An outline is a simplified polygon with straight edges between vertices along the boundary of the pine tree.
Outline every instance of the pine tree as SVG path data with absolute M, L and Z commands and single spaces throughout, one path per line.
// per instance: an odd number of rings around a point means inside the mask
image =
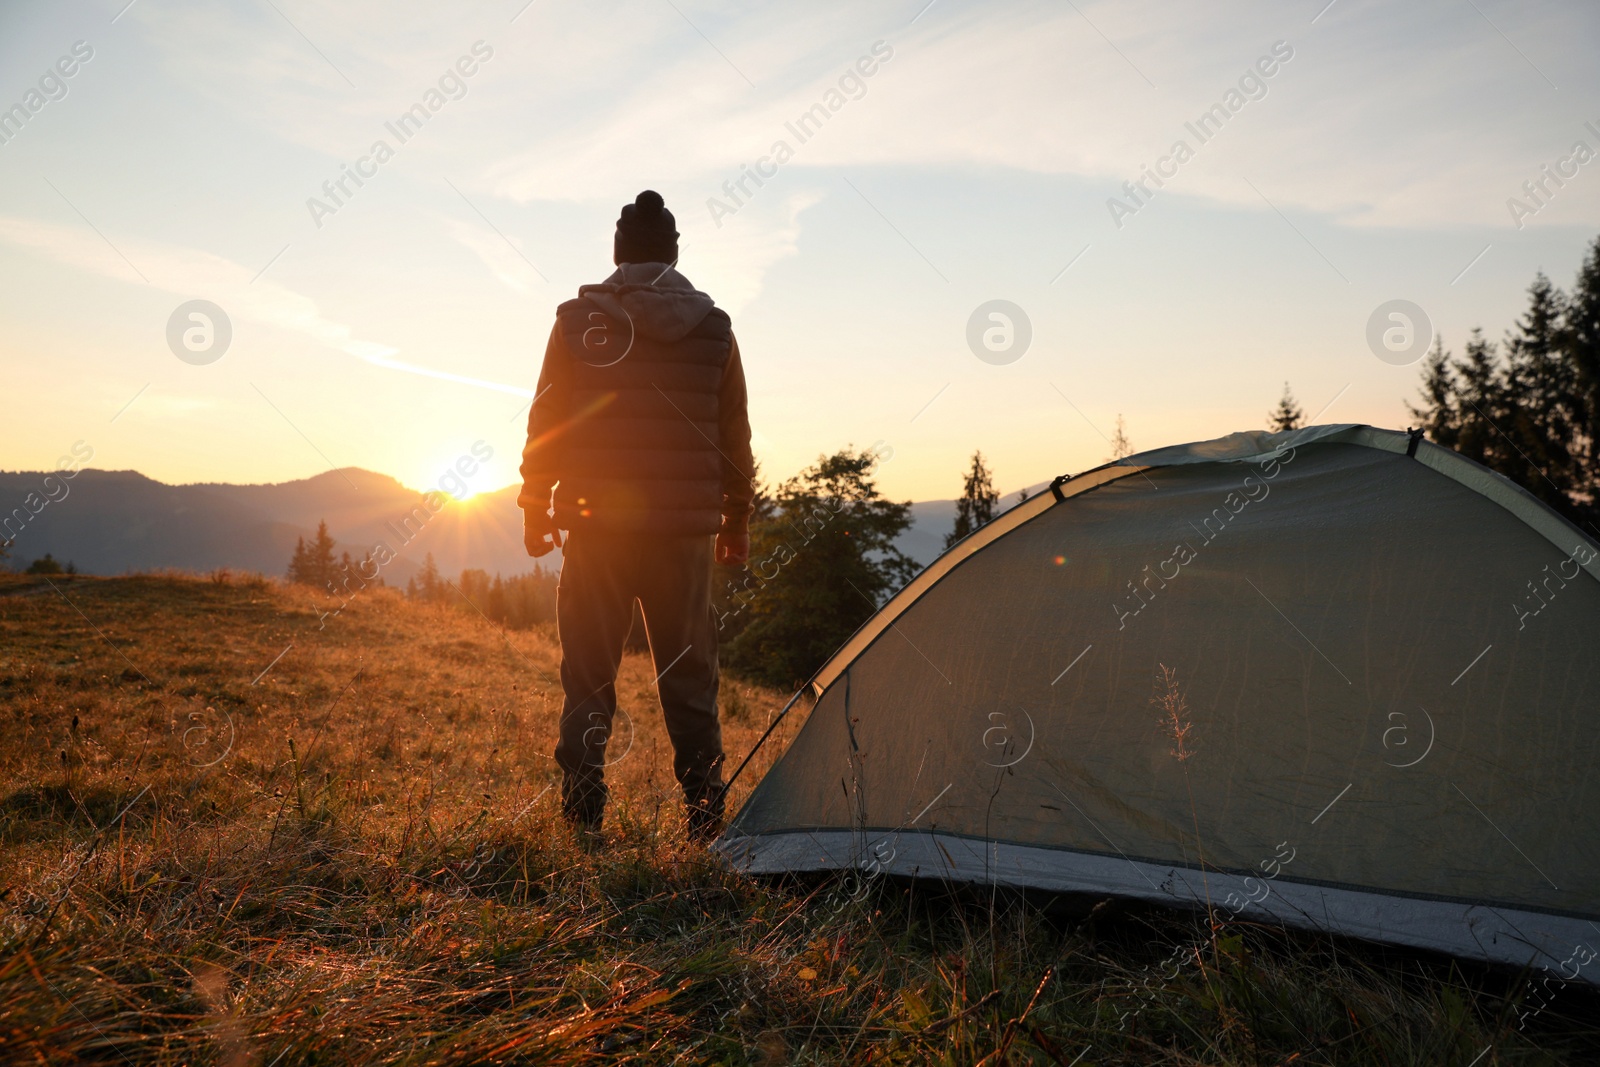
M 1284 384 L 1284 391 L 1276 409 L 1268 413 L 1268 424 L 1270 431 L 1279 432 L 1299 429 L 1305 425 L 1305 414 L 1294 397 L 1287 380 Z
M 1571 365 L 1576 400 L 1572 414 L 1576 425 L 1573 436 L 1574 465 L 1579 472 L 1577 493 L 1592 522 L 1600 521 L 1600 470 L 1600 237 L 1596 237 L 1586 257 L 1565 306 L 1561 333 L 1562 349 Z
M 999 497 L 993 487 L 991 473 L 986 467 L 981 451 L 975 451 L 971 460 L 971 466 L 966 476 L 962 495 L 957 502 L 957 509 L 953 530 L 945 536 L 944 547 L 948 549 L 992 519 Z
M 297 538 L 297 544 L 290 562 L 287 577 L 292 582 L 311 585 L 323 591 L 338 578 L 338 571 L 334 555 L 335 542 L 328 532 L 326 522 L 320 521 L 314 541 L 307 544 L 303 538 Z
M 336 578 L 336 566 L 334 556 L 335 542 L 329 533 L 325 521 L 319 521 L 315 539 L 309 547 L 310 563 L 319 585 L 325 586 Z
M 1109 442 L 1113 453 L 1107 460 L 1117 460 L 1132 454 L 1134 450 L 1132 443 L 1127 435 L 1123 416 L 1119 413 L 1116 420 L 1114 433 Z
M 429 601 L 443 600 L 444 585 L 431 552 L 425 555 L 425 561 L 417 582 L 418 592 L 422 599 Z
M 1495 343 L 1484 338 L 1481 328 L 1473 328 L 1465 350 L 1465 359 L 1455 364 L 1461 423 L 1457 451 L 1496 470 L 1505 448 L 1501 444 L 1496 427 L 1503 397 L 1496 365 L 1497 355 Z
M 1411 417 L 1425 432 L 1428 439 L 1444 447 L 1455 449 L 1459 443 L 1461 428 L 1461 415 L 1455 398 L 1458 387 L 1448 353 L 1444 350 L 1441 338 L 1436 335 L 1432 349 L 1423 363 L 1422 407 L 1407 402 L 1406 406 Z
M 1507 334 L 1502 350 L 1474 328 L 1462 359 L 1453 359 L 1438 340 L 1422 367 L 1421 404 L 1407 407 L 1430 438 L 1505 475 L 1578 523 L 1600 523 L 1600 459 L 1595 444 L 1600 425 L 1600 238 L 1595 239 L 1569 298 L 1540 273 L 1529 287 L 1527 310 Z
M 1565 317 L 1565 298 L 1540 271 L 1529 289 L 1529 309 L 1505 339 L 1506 362 L 1500 388 L 1502 421 L 1497 425 L 1506 445 L 1498 469 L 1558 508 L 1574 497 L 1583 479 L 1577 436 L 1584 418 L 1576 365 L 1562 350 L 1562 324 Z
M 307 577 L 308 557 L 307 548 L 303 537 L 297 537 L 297 543 L 292 555 L 287 572 L 287 578 L 290 582 L 306 584 L 311 580 Z

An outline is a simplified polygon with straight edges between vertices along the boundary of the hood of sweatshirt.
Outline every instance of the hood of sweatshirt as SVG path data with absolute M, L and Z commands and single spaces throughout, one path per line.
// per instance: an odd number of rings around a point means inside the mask
M 680 340 L 703 321 L 715 306 L 711 297 L 697 289 L 673 267 L 658 263 L 622 264 L 605 282 L 581 286 L 578 295 L 591 301 L 611 318 L 630 322 L 637 335 L 668 343 Z

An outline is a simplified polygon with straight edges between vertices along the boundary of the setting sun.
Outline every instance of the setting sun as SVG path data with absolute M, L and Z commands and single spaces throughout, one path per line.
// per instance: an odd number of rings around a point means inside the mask
M 484 468 L 495 454 L 492 446 L 482 440 L 474 442 L 468 451 L 454 455 L 441 454 L 432 459 L 417 475 L 412 483 L 422 492 L 438 491 L 456 503 L 467 503 L 485 492 L 498 487 L 494 482 L 494 475 Z

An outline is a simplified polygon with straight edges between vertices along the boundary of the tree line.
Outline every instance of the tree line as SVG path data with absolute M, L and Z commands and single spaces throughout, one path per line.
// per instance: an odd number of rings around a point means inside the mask
M 422 602 L 449 603 L 470 614 L 487 616 L 492 622 L 514 629 L 527 629 L 555 621 L 558 574 L 535 563 L 532 571 L 507 578 L 478 569 L 465 569 L 454 582 L 442 576 L 430 551 L 416 575 L 408 579 L 404 591 L 406 598 Z M 370 556 L 355 559 L 348 552 L 336 553 L 336 543 L 322 521 L 311 541 L 299 537 L 285 575 L 290 582 L 309 586 L 332 597 L 345 598 L 366 586 L 387 586 Z
M 1529 286 L 1527 310 L 1499 342 L 1486 338 L 1480 327 L 1473 330 L 1460 357 L 1453 356 L 1438 338 L 1424 363 L 1420 404 L 1406 406 L 1431 441 L 1455 450 L 1507 476 L 1571 520 L 1596 533 L 1600 517 L 1600 359 L 1600 238 L 1595 238 L 1568 293 L 1560 290 L 1540 271 Z

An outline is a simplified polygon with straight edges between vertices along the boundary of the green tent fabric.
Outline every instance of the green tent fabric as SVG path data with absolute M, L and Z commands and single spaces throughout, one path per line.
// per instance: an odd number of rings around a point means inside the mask
M 868 867 L 897 874 L 1139 898 L 1515 964 L 1600 979 L 1600 545 L 1504 477 L 1407 433 L 1340 424 L 1274 434 L 1255 432 L 1136 455 L 1057 484 L 959 542 L 884 606 L 819 672 L 809 719 L 733 820 L 718 847 L 735 866 L 755 873 Z

